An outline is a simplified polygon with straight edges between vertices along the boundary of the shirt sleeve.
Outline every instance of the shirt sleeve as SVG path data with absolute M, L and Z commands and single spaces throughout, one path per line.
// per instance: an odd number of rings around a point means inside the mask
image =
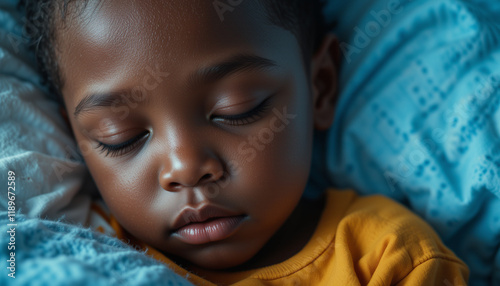
M 346 257 L 351 256 L 356 274 L 362 285 L 429 285 L 452 286 L 467 285 L 469 274 L 468 267 L 451 250 L 447 248 L 430 225 L 403 206 L 391 200 L 378 196 L 363 197 L 353 204 L 349 212 L 343 219 L 336 233 L 336 240 L 342 245 L 348 245 Z M 336 248 L 337 254 L 342 248 Z
M 431 285 L 454 286 L 466 286 L 468 279 L 468 269 L 463 263 L 444 257 L 440 257 L 436 258 L 432 258 L 425 261 L 414 267 L 412 271 L 395 285 L 401 286 L 418 285 Z

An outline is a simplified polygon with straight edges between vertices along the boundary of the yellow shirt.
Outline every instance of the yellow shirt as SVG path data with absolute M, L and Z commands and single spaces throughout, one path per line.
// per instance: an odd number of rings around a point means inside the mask
M 375 196 L 359 197 L 352 191 L 341 191 L 327 190 L 325 208 L 315 231 L 306 246 L 294 256 L 281 263 L 258 269 L 239 272 L 203 271 L 203 277 L 190 273 L 173 262 L 161 253 L 145 244 L 132 239 L 133 243 L 147 250 L 148 254 L 165 263 L 177 273 L 197 285 L 229 284 L 234 285 L 405 285 L 466 285 L 469 273 L 467 266 L 445 247 L 435 232 L 421 219 L 401 205 L 383 196 Z M 130 239 L 113 217 L 108 217 L 117 237 L 126 240 Z

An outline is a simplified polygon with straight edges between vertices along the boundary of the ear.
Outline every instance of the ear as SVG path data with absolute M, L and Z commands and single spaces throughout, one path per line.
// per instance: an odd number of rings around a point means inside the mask
M 331 34 L 326 34 L 320 47 L 314 55 L 311 61 L 311 81 L 313 94 L 314 120 L 314 127 L 319 130 L 325 130 L 329 128 L 333 122 L 338 95 L 338 72 L 340 65 L 340 53 L 339 44 L 337 38 Z

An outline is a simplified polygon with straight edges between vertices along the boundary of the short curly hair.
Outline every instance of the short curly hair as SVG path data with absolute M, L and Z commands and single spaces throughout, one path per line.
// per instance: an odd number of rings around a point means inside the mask
M 31 38 L 39 69 L 42 75 L 44 85 L 48 87 L 51 95 L 62 104 L 62 96 L 60 91 L 63 86 L 63 83 L 56 55 L 57 43 L 57 24 L 64 24 L 68 13 L 77 10 L 79 6 L 83 6 L 89 1 L 61 0 L 21 0 L 20 5 L 25 12 L 26 17 L 25 28 Z M 323 2 L 319 0 L 257 0 L 266 8 L 269 22 L 293 33 L 301 46 L 304 61 L 308 62 L 313 53 L 319 46 L 322 39 L 328 30 L 322 15 Z M 74 7 L 70 11 L 68 8 L 70 4 Z

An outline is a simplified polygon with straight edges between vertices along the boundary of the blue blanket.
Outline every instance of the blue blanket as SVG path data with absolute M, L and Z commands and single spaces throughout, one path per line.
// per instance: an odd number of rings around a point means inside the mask
M 22 216 L 16 216 L 16 226 L 9 226 L 6 219 L 0 220 L 0 231 L 2 235 L 0 240 L 2 268 L 0 279 L 0 285 L 48 285 L 52 286 L 83 285 L 99 286 L 120 285 L 192 285 L 164 265 L 114 238 L 97 233 L 81 227 L 60 222 L 33 218 L 26 218 Z M 11 240 L 15 248 L 11 250 L 6 249 Z M 0 218 L 7 218 L 7 213 L 1 211 Z M 10 252 L 14 252 L 15 256 L 10 257 Z M 14 240 L 10 239 L 12 232 Z

